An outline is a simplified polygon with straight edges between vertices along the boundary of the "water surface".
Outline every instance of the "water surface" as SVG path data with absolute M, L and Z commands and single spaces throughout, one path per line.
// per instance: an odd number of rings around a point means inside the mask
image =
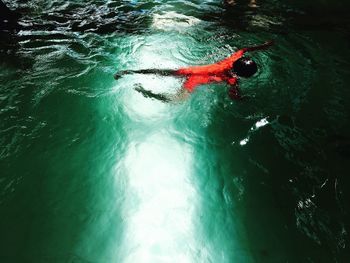
M 332 5 L 325 1 L 312 7 L 300 1 L 258 1 L 255 8 L 242 1 L 231 7 L 219 1 L 66 1 L 14 1 L 8 5 L 24 14 L 16 29 L 1 32 L 0 49 L 0 227 L 0 262 L 346 262 L 350 257 L 348 246 L 349 216 L 349 180 L 346 173 L 350 147 L 349 128 L 349 40 L 346 5 Z M 257 75 L 240 83 L 243 94 L 250 97 L 244 101 L 230 101 L 225 84 L 201 86 L 187 101 L 180 104 L 166 104 L 144 97 L 133 89 L 136 83 L 155 92 L 175 92 L 182 84 L 181 80 L 168 77 L 131 75 L 115 81 L 112 74 L 121 69 L 171 68 L 216 62 L 244 46 L 261 43 L 269 39 L 276 40 L 273 49 L 251 54 L 260 67 Z

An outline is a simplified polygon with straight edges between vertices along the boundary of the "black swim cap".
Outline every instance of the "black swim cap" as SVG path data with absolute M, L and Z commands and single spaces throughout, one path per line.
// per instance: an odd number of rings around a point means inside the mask
M 232 69 L 234 73 L 241 77 L 245 77 L 247 78 L 253 76 L 257 71 L 257 66 L 256 64 L 251 58 L 247 57 L 243 57 L 234 62 L 233 67 Z

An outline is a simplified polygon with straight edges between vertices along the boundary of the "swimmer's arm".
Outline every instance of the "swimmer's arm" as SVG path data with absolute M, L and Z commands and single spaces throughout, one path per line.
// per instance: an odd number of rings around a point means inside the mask
M 228 70 L 232 68 L 233 63 L 239 59 L 243 56 L 245 52 L 249 52 L 259 50 L 263 50 L 273 45 L 273 41 L 268 41 L 260 45 L 249 47 L 243 48 L 237 51 L 229 57 L 217 63 L 218 67 L 219 65 L 226 70 Z
M 245 52 L 249 52 L 253 51 L 262 50 L 266 49 L 273 45 L 273 41 L 271 40 L 260 45 L 249 47 L 243 48 L 239 50 L 233 54 L 229 57 L 219 62 L 218 64 L 223 64 L 228 69 L 232 67 L 232 64 L 243 56 Z
M 245 52 L 249 51 L 250 53 L 250 51 L 263 50 L 268 48 L 273 45 L 274 42 L 271 40 L 269 41 L 268 41 L 260 45 L 249 47 L 248 47 L 241 49 Z
M 183 88 L 181 88 L 178 92 L 174 94 L 164 93 L 155 93 L 149 90 L 144 89 L 141 85 L 137 85 L 135 88 L 135 90 L 141 93 L 144 97 L 151 98 L 164 102 L 169 103 L 177 103 L 181 102 L 185 100 L 189 97 L 190 93 L 190 92 Z
M 228 91 L 228 96 L 233 100 L 240 100 L 242 98 L 239 87 L 238 82 L 238 81 L 237 77 L 233 76 L 232 76 L 226 80 L 230 87 Z
M 229 57 L 216 63 L 207 65 L 199 66 L 195 66 L 184 68 L 179 69 L 176 73 L 180 75 L 202 74 L 218 74 L 229 70 L 232 68 L 232 64 L 243 56 L 245 52 L 247 52 L 266 49 L 272 45 L 273 45 L 273 41 L 268 41 L 264 43 L 265 44 L 249 47 L 243 48 L 237 51 Z
M 114 74 L 114 77 L 116 80 L 120 78 L 125 75 L 134 74 L 154 74 L 164 76 L 171 76 L 176 75 L 176 70 L 168 69 L 142 69 L 140 70 L 126 70 L 120 71 Z
M 237 80 L 233 82 L 235 83 L 230 83 L 230 81 L 228 81 L 228 83 L 230 86 L 229 90 L 228 91 L 228 95 L 232 100 L 241 101 L 245 101 L 251 99 L 252 97 L 251 95 L 241 94 L 241 91 L 239 87 L 238 80 Z

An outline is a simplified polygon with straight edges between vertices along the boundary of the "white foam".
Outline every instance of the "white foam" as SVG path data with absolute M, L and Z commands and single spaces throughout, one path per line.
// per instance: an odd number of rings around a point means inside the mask
M 193 26 L 198 24 L 202 21 L 192 16 L 188 16 L 181 14 L 179 14 L 173 11 L 169 11 L 171 12 L 165 12 L 162 14 L 155 14 L 153 18 L 153 20 L 152 27 L 157 29 L 166 30 L 182 30 Z

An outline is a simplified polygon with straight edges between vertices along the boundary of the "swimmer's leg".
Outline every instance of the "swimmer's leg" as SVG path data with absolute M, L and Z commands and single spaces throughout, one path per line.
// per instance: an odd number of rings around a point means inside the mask
M 168 69 L 143 69 L 139 70 L 128 70 L 120 71 L 114 74 L 114 77 L 116 80 L 120 78 L 125 75 L 132 74 L 154 74 L 162 76 L 175 76 L 176 70 Z
M 156 99 L 160 101 L 168 103 L 170 102 L 175 103 L 180 102 L 186 99 L 187 99 L 190 94 L 186 89 L 180 89 L 176 94 L 162 93 L 155 93 L 149 90 L 144 89 L 140 84 L 136 85 L 135 86 L 135 90 L 141 93 L 144 97 Z
M 140 93 L 145 97 L 148 98 L 152 98 L 165 102 L 170 102 L 171 100 L 168 94 L 161 94 L 153 93 L 152 91 L 144 89 L 141 85 L 136 85 L 134 89 Z

